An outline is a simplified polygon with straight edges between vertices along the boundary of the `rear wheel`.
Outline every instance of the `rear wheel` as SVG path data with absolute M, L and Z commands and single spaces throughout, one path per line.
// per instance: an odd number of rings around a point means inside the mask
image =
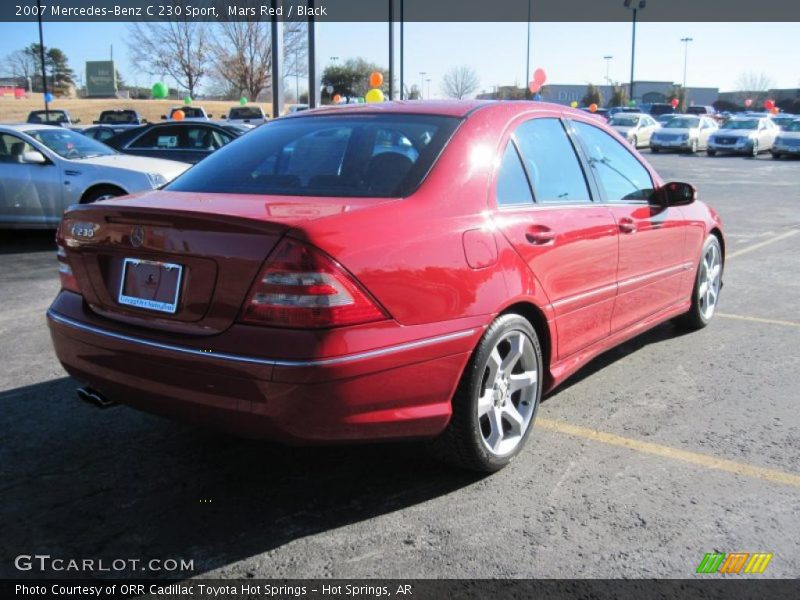
M 80 204 L 88 204 L 124 195 L 127 193 L 120 188 L 113 186 L 98 186 L 87 191 L 82 198 Z
M 507 465 L 521 450 L 531 430 L 542 391 L 542 355 L 537 335 L 530 323 L 518 314 L 506 314 L 497 318 L 487 330 L 469 362 L 453 399 L 451 422 L 441 436 L 432 442 L 431 449 L 437 458 L 467 469 L 484 472 L 494 472 Z
M 692 302 L 690 310 L 676 319 L 677 324 L 687 329 L 699 329 L 705 327 L 712 319 L 718 303 L 719 295 L 722 285 L 721 280 L 723 268 L 723 261 L 720 243 L 716 235 L 710 234 L 704 244 L 700 263 L 697 270 L 695 283 L 692 294 Z
M 651 148 L 650 148 L 652 153 L 657 153 L 659 152 L 659 148 L 655 147 L 654 148 L 651 144 Z
M 781 154 L 776 152 L 772 152 L 772 158 L 777 160 L 781 158 Z
M 707 156 L 712 157 L 716 155 L 716 150 L 708 149 L 707 149 Z

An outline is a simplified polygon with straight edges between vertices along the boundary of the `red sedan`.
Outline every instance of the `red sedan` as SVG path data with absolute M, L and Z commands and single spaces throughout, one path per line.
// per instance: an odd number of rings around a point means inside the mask
M 226 146 L 160 190 L 72 208 L 65 215 L 58 234 L 62 288 L 47 314 L 57 356 L 70 374 L 87 384 L 83 394 L 244 434 L 303 443 L 428 438 L 440 457 L 470 468 L 492 472 L 508 463 L 521 449 L 531 430 L 540 397 L 598 354 L 670 318 L 689 328 L 703 327 L 712 319 L 720 291 L 725 246 L 719 217 L 684 183 L 666 183 L 629 144 L 590 114 L 554 105 L 520 102 L 402 102 L 311 111 L 271 122 Z

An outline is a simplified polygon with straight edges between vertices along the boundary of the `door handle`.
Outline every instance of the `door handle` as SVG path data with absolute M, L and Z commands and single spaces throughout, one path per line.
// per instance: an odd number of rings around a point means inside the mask
M 525 236 L 528 242 L 533 245 L 544 245 L 554 243 L 556 233 L 546 226 L 535 226 L 526 231 Z
M 619 222 L 619 229 L 624 233 L 635 233 L 637 230 L 637 226 L 635 222 L 632 218 L 626 217 L 622 217 Z
M 74 170 L 65 170 L 64 173 L 67 176 L 78 176 L 82 173 L 80 171 Z

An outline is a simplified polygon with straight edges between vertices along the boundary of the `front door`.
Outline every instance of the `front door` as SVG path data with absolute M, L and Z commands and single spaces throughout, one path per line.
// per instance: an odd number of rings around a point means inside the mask
M 45 164 L 35 164 L 25 163 L 23 159 L 24 153 L 39 150 L 18 136 L 3 132 L 0 136 L 0 222 L 16 224 L 37 225 L 53 225 L 58 223 L 62 213 L 62 186 L 59 168 L 48 160 Z

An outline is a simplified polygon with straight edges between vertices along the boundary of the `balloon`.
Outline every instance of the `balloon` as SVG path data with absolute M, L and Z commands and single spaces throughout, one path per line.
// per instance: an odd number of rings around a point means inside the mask
M 591 113 L 595 113 L 597 111 L 598 107 L 596 103 L 591 103 L 588 108 Z
M 630 101 L 629 99 L 628 105 L 631 107 L 635 107 L 636 105 L 636 101 L 632 99 Z
M 771 110 L 775 107 L 775 103 L 772 99 L 768 99 L 766 100 L 765 100 L 763 105 L 765 109 L 770 110 Z
M 573 101 L 570 103 L 570 107 L 575 108 L 579 107 L 578 106 L 578 102 L 577 101 Z
M 533 77 L 533 81 L 537 83 L 540 86 L 544 84 L 546 80 L 546 73 L 542 68 L 537 68 L 534 72 Z
M 534 94 L 538 93 L 541 88 L 541 85 L 534 81 L 529 82 L 529 89 L 532 94 Z
M 537 101 L 541 101 L 542 99 L 542 97 L 540 93 L 536 93 L 534 96 L 533 100 Z
M 384 101 L 384 94 L 380 89 L 374 88 L 368 91 L 365 96 L 366 103 L 378 103 Z
M 754 101 L 750 98 L 749 98 L 744 101 L 745 108 L 746 107 L 748 108 L 752 106 L 753 102 Z
M 152 96 L 157 99 L 162 99 L 167 97 L 169 92 L 167 86 L 162 82 L 157 82 L 151 87 Z
M 335 94 L 332 98 L 333 102 L 336 104 L 340 103 L 342 98 L 340 94 Z
M 49 92 L 45 94 L 44 95 L 44 99 L 46 103 L 50 103 L 53 102 L 54 98 L 53 94 Z
M 192 99 L 190 96 L 186 96 L 183 101 L 185 105 L 189 105 L 192 103 Z
M 243 106 L 244 105 L 248 103 L 248 98 L 246 97 L 241 97 L 239 100 L 239 104 Z
M 172 120 L 178 121 L 182 121 L 185 117 L 185 112 L 181 110 L 177 110 L 172 113 Z
M 380 88 L 382 85 L 384 80 L 383 75 L 378 71 L 374 71 L 376 72 L 371 73 L 369 77 L 369 84 L 371 88 Z
M 777 106 L 775 106 L 769 111 L 774 115 L 775 115 L 779 114 L 780 110 Z
M 680 102 L 677 98 L 673 98 L 670 103 L 673 108 L 674 109 L 675 109 L 679 106 Z

